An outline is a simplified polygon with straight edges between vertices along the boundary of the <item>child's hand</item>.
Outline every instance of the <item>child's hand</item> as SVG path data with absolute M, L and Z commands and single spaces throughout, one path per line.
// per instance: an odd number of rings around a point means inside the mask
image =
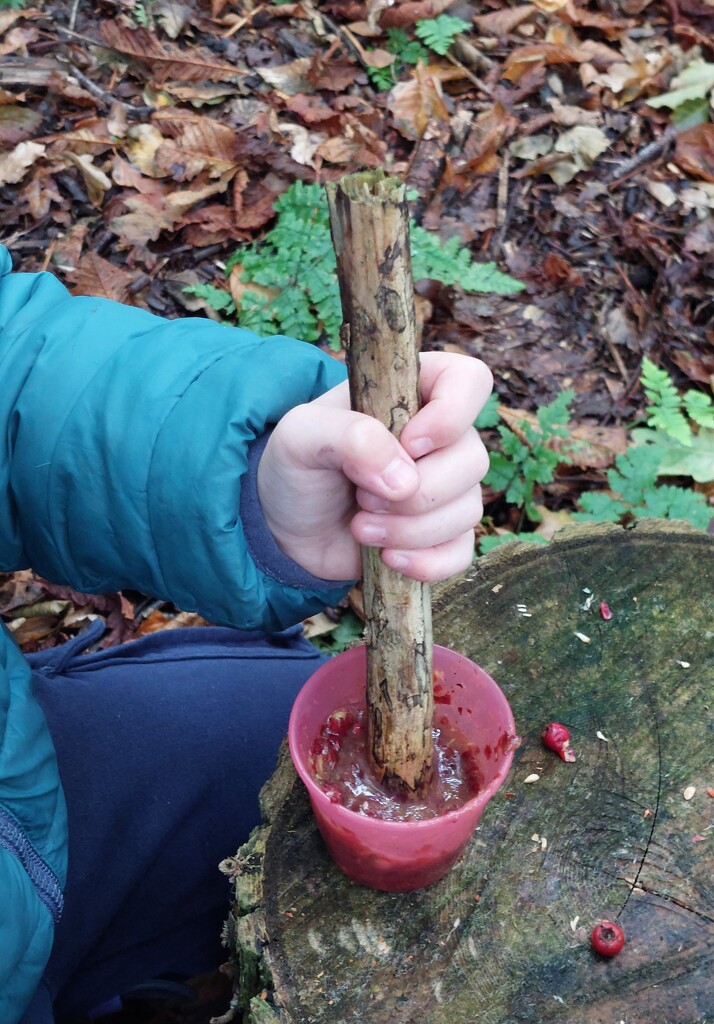
M 361 574 L 359 544 L 381 547 L 384 563 L 408 576 L 427 582 L 445 579 L 466 569 L 474 554 L 474 528 L 483 514 L 480 483 L 488 468 L 488 455 L 472 424 L 492 389 L 492 376 L 483 362 L 466 356 L 427 352 L 421 356 L 420 384 L 424 405 L 406 426 L 399 442 L 376 419 L 350 410 L 347 382 L 310 403 L 290 410 L 277 425 L 262 456 L 258 472 L 258 492 L 267 523 L 281 550 L 314 576 L 329 580 L 358 578 Z

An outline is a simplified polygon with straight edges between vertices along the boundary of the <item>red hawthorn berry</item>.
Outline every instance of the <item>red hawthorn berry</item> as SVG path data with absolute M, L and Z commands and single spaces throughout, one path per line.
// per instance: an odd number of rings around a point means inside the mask
M 575 752 L 570 745 L 570 734 L 566 727 L 561 724 L 556 722 L 552 722 L 545 727 L 540 735 L 543 743 L 547 748 L 556 752 L 565 761 L 571 763 L 576 760 Z
M 618 954 L 624 946 L 625 938 L 623 930 L 618 924 L 608 921 L 602 921 L 595 926 L 591 934 L 591 944 L 594 951 L 602 957 L 612 957 Z
M 601 617 L 604 621 L 608 621 L 612 619 L 613 615 L 612 611 L 607 603 L 603 601 L 604 602 L 600 602 L 599 608 Z

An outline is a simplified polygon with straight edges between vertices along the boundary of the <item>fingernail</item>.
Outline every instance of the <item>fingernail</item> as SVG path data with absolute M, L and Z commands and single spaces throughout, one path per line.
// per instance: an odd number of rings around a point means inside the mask
M 386 499 L 370 493 L 360 496 L 359 503 L 361 508 L 372 513 L 383 514 L 389 512 L 392 504 Z
M 431 438 L 423 437 L 412 441 L 409 445 L 410 452 L 414 458 L 419 458 L 429 453 L 434 450 L 434 443 Z
M 389 566 L 397 571 L 402 572 L 408 569 L 410 563 L 408 558 L 402 554 L 392 553 L 389 559 Z
M 360 534 L 361 542 L 368 545 L 383 545 L 386 540 L 386 534 L 384 529 L 380 526 L 367 524 L 360 529 Z
M 392 461 L 382 473 L 382 479 L 387 486 L 393 489 L 400 489 L 413 483 L 414 479 L 415 469 L 407 463 L 398 457 Z

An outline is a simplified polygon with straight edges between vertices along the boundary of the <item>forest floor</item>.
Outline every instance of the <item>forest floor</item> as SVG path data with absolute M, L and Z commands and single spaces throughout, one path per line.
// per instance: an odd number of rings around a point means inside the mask
M 52 270 L 75 294 L 99 294 L 171 317 L 216 314 L 206 301 L 183 291 L 191 284 L 224 285 L 240 303 L 241 285 L 226 282 L 224 267 L 237 248 L 260 241 L 275 223 L 274 203 L 296 182 L 323 183 L 355 170 L 383 167 L 413 188 L 413 219 L 444 241 L 456 236 L 477 261 L 493 261 L 525 287 L 511 295 L 478 294 L 423 279 L 417 285 L 424 346 L 479 355 L 493 369 L 500 401 L 516 424 L 571 388 L 573 427 L 588 444 L 588 457 L 566 466 L 536 496 L 549 513 L 567 517 L 579 492 L 601 485 L 646 404 L 640 380 L 645 356 L 670 374 L 677 387 L 711 393 L 714 377 L 714 125 L 708 120 L 714 56 L 714 6 L 710 0 L 480 0 L 338 0 L 275 4 L 226 0 L 47 0 L 15 7 L 16 0 L 0 0 L 0 241 L 9 247 L 18 270 Z M 48 584 L 28 572 L 0 575 L 0 611 L 27 652 L 60 643 L 99 615 L 107 621 L 106 645 L 158 628 L 203 621 L 142 594 L 88 596 Z M 675 131 L 669 106 L 650 105 L 694 59 L 706 63 Z M 442 55 L 424 42 L 426 26 L 445 14 L 464 23 Z M 496 493 L 486 491 L 486 512 L 494 523 L 514 528 L 523 518 Z M 208 996 L 194 1009 L 151 1018 L 151 1022 L 204 1020 Z

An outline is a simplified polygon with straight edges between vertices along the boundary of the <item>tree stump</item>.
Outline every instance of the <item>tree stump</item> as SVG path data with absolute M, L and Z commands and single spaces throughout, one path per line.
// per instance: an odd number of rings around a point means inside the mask
M 649 520 L 627 530 L 606 524 L 564 530 L 548 547 L 516 543 L 492 552 L 468 575 L 435 590 L 434 639 L 477 661 L 500 683 L 512 706 L 522 741 L 506 784 L 490 803 L 466 853 L 448 877 L 428 889 L 401 895 L 373 891 L 350 882 L 331 864 L 315 826 L 305 792 L 285 755 L 263 793 L 264 824 L 223 868 L 236 878 L 236 898 L 224 935 L 239 968 L 235 1010 L 252 1024 L 506 1024 L 548 1022 L 563 1024 L 710 1024 L 714 1019 L 714 800 L 707 790 L 714 786 L 714 539 L 680 524 Z M 600 919 L 618 920 L 628 938 L 623 952 L 609 962 L 596 956 L 588 945 L 591 928 Z M 568 765 L 540 744 L 540 729 L 553 719 L 569 726 L 578 761 Z M 601 600 L 613 610 L 610 622 L 599 615 Z

